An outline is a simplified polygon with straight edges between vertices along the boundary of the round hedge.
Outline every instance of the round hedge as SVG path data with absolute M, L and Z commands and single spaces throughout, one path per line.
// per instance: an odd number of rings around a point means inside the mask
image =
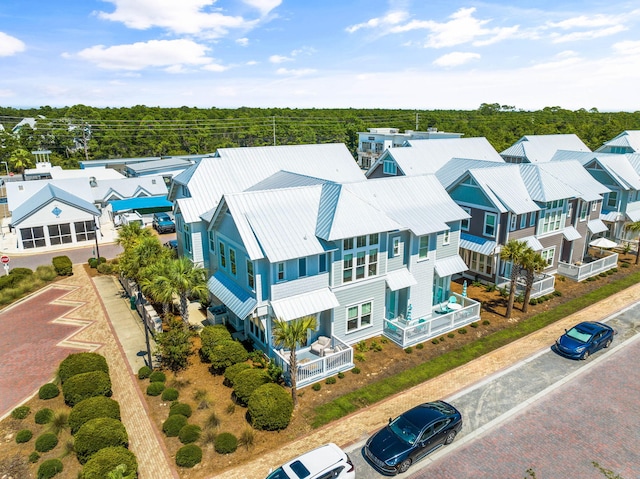
M 162 382 L 162 383 L 166 382 L 166 376 L 163 372 L 159 371 L 154 371 L 150 374 L 149 378 L 150 382 Z
M 232 340 L 232 335 L 226 327 L 225 325 L 207 325 L 200 331 L 201 345 L 201 354 L 206 358 L 209 350 L 216 344 L 225 341 Z
M 25 429 L 21 429 L 23 430 L 18 431 L 15 438 L 16 443 L 21 444 L 30 441 L 33 436 L 33 434 L 31 430 Z
M 35 444 L 35 451 L 42 453 L 47 452 L 55 448 L 58 443 L 58 439 L 56 435 L 52 433 L 44 433 L 37 438 Z
M 138 378 L 142 380 L 145 379 L 149 378 L 152 372 L 151 368 L 147 366 L 144 366 L 139 369 L 138 374 Z
M 201 462 L 202 458 L 202 449 L 198 446 L 194 444 L 190 444 L 183 446 L 177 451 L 176 456 L 176 464 L 180 467 L 190 468 Z
M 221 371 L 236 363 L 245 362 L 248 358 L 248 353 L 244 346 L 239 341 L 229 340 L 225 340 L 215 344 L 207 350 L 203 350 L 203 354 L 207 361 L 211 363 L 211 368 L 215 371 Z
M 82 373 L 69 377 L 63 385 L 63 395 L 66 403 L 72 407 L 81 401 L 90 397 L 101 396 L 109 397 L 112 395 L 111 382 L 108 373 L 101 371 L 92 371 L 90 372 Z
M 74 434 L 87 422 L 92 419 L 100 418 L 104 417 L 121 420 L 120 407 L 118 402 L 110 398 L 102 396 L 96 396 L 81 401 L 74 406 L 69 415 L 68 422 L 72 434 Z
M 173 388 L 166 388 L 162 393 L 161 399 L 164 401 L 173 401 L 177 400 L 179 396 L 179 392 L 177 389 Z
M 251 367 L 248 363 L 242 362 L 230 366 L 225 369 L 224 375 L 224 379 L 225 385 L 230 387 L 234 387 L 235 379 L 239 373 L 247 369 L 250 369 Z
M 43 462 L 38 468 L 37 477 L 39 479 L 48 479 L 52 478 L 59 473 L 63 471 L 63 466 L 62 462 L 58 459 L 48 459 Z
M 40 454 L 34 451 L 28 456 L 29 463 L 36 463 L 40 458 L 41 457 Z
M 192 409 L 190 405 L 185 403 L 181 403 L 177 401 L 171 404 L 169 411 L 169 416 L 175 415 L 177 414 L 182 415 L 188 418 L 192 416 Z
M 263 369 L 257 369 L 251 368 L 240 372 L 236 377 L 234 381 L 234 392 L 235 396 L 240 403 L 246 405 L 253 392 L 259 387 L 272 381 L 267 370 Z
M 45 400 L 51 399 L 56 397 L 59 395 L 60 391 L 57 385 L 53 383 L 47 383 L 40 387 L 38 395 L 40 399 Z
M 111 418 L 97 418 L 90 420 L 81 426 L 74 436 L 74 446 L 78 459 L 81 464 L 85 464 L 93 454 L 104 448 L 117 446 L 128 447 L 128 436 L 125 427 L 119 420 Z
M 188 444 L 196 442 L 200 438 L 201 430 L 200 426 L 193 424 L 187 424 L 181 428 L 178 436 L 180 441 L 184 444 Z
M 217 435 L 214 444 L 215 451 L 221 454 L 226 454 L 234 452 L 237 448 L 237 439 L 232 433 L 224 432 Z
M 147 387 L 146 394 L 150 396 L 157 396 L 161 394 L 165 389 L 165 384 L 162 382 L 151 382 Z
M 78 374 L 96 371 L 101 371 L 108 374 L 109 372 L 108 366 L 105 357 L 99 354 L 90 352 L 83 352 L 71 354 L 60 363 L 58 374 L 63 385 L 69 378 Z
M 127 467 L 122 477 L 128 477 L 137 471 L 138 467 L 137 460 L 135 454 L 124 447 L 119 446 L 109 447 L 101 449 L 91 456 L 91 457 L 84 465 L 82 471 L 82 479 L 103 479 L 120 464 L 123 464 Z
M 187 417 L 182 415 L 176 414 L 168 417 L 163 424 L 162 429 L 166 436 L 171 437 L 177 437 L 181 429 L 186 425 L 188 421 Z
M 50 423 L 54 416 L 54 412 L 52 409 L 48 408 L 44 408 L 36 412 L 34 419 L 36 424 L 41 424 L 39 425 Z
M 288 425 L 291 419 L 293 411 L 293 401 L 291 396 L 285 389 L 278 385 L 273 383 L 263 385 L 256 389 L 254 393 L 250 398 L 248 402 L 248 411 L 249 421 L 254 428 L 261 430 L 278 430 L 285 429 Z
M 26 406 L 20 406 L 12 410 L 11 415 L 12 418 L 20 420 L 25 419 L 29 414 L 31 410 L 30 407 Z

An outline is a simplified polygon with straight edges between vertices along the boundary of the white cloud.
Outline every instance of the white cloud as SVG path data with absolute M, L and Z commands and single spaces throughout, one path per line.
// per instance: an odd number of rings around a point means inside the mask
M 26 48 L 25 43 L 15 37 L 9 35 L 3 32 L 0 32 L 0 57 L 12 56 L 25 50 Z
M 297 76 L 303 76 L 315 73 L 316 71 L 317 70 L 308 68 L 304 69 L 292 69 L 280 68 L 276 70 L 276 74 L 280 75 Z
M 236 43 L 241 46 L 245 47 L 249 45 L 249 39 L 245 37 L 244 38 L 240 38 L 236 40 Z
M 365 22 L 353 25 L 346 28 L 347 33 L 353 33 L 361 29 L 378 29 L 385 30 L 406 20 L 410 16 L 406 11 L 392 11 L 381 17 L 373 18 Z
M 243 0 L 244 3 L 260 11 L 262 15 L 266 15 L 281 4 L 283 2 L 280 0 Z
M 280 55 L 273 55 L 269 57 L 269 61 L 272 63 L 277 64 L 288 62 L 294 60 L 290 57 L 288 57 Z
M 581 41 L 598 38 L 614 35 L 615 34 L 626 30 L 627 28 L 622 25 L 617 25 L 606 28 L 597 30 L 570 33 L 565 35 L 557 34 L 552 34 L 551 37 L 553 43 L 559 43 Z
M 107 47 L 100 45 L 91 47 L 78 52 L 75 56 L 94 64 L 101 68 L 113 70 L 140 70 L 150 67 L 157 67 L 164 68 L 171 72 L 177 72 L 186 65 L 195 66 L 205 66 L 213 62 L 210 58 L 206 57 L 207 47 L 189 40 L 152 40 L 148 42 L 141 42 L 128 45 L 122 45 Z M 64 57 L 73 57 L 65 53 Z
M 453 67 L 462 65 L 474 60 L 477 60 L 481 58 L 480 54 L 468 52 L 453 52 L 448 54 L 447 54 L 440 57 L 433 62 L 433 64 L 438 66 L 445 67 Z
M 229 67 L 227 66 L 222 65 L 218 63 L 214 63 L 212 62 L 202 67 L 203 70 L 215 72 L 222 72 L 228 70 Z
M 619 42 L 613 45 L 613 48 L 615 52 L 621 55 L 640 56 L 640 41 L 622 41 L 624 42 Z

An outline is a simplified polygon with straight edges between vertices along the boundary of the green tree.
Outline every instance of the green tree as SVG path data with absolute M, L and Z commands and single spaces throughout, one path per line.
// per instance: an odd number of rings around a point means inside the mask
M 187 368 L 189 361 L 189 357 L 194 354 L 192 339 L 196 333 L 190 329 L 182 322 L 178 320 L 171 323 L 168 331 L 156 335 L 157 350 L 159 354 L 162 365 L 176 374 L 181 371 Z
M 529 248 L 526 242 L 515 240 L 509 240 L 503 247 L 500 254 L 501 258 L 506 261 L 511 262 L 510 287 L 508 302 L 505 317 L 511 318 L 515 296 L 518 276 L 519 276 L 523 258 Z
M 189 297 L 196 297 L 202 299 L 206 299 L 208 292 L 206 281 L 207 277 L 207 272 L 205 268 L 193 264 L 189 258 L 183 257 L 169 260 L 166 274 L 155 278 L 159 283 L 166 285 L 168 292 L 179 297 L 179 302 L 180 314 L 185 324 L 188 324 L 189 316 L 188 307 Z
M 635 264 L 637 265 L 640 261 L 640 221 L 638 221 L 626 225 L 626 229 L 631 232 L 634 233 L 638 234 L 638 240 L 637 238 L 638 243 L 636 246 L 636 257 Z
M 170 306 L 173 302 L 173 291 L 167 286 L 167 280 L 171 259 L 166 255 L 162 255 L 157 261 L 144 268 L 140 273 L 140 286 L 143 293 L 153 301 L 162 304 L 163 315 L 166 320 L 170 312 Z
M 522 268 L 525 272 L 525 279 L 526 285 L 522 310 L 523 312 L 527 312 L 532 289 L 536 274 L 540 273 L 548 266 L 546 261 L 540 254 L 531 248 L 527 248 L 522 259 Z
M 23 173 L 25 169 L 34 167 L 34 162 L 33 155 L 28 151 L 19 147 L 18 149 L 14 150 L 9 159 L 9 166 L 11 171 L 15 171 L 21 173 Z
M 289 360 L 289 367 L 292 397 L 294 408 L 297 407 L 297 348 L 306 341 L 309 328 L 315 330 L 317 326 L 317 321 L 315 316 L 306 316 L 291 321 L 287 321 L 279 318 L 274 319 L 272 332 L 274 343 L 290 351 Z

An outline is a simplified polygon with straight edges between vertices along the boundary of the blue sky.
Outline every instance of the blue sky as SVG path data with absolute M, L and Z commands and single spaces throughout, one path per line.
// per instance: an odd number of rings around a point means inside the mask
M 1 0 L 0 11 L 0 105 L 19 107 L 86 105 L 101 107 L 152 106 L 329 108 L 476 109 L 483 103 L 497 103 L 527 110 L 556 106 L 569 109 L 596 108 L 602 111 L 640 111 L 637 89 L 640 82 L 640 5 L 637 1 L 524 1 L 504 2 L 400 0 L 39 0 Z

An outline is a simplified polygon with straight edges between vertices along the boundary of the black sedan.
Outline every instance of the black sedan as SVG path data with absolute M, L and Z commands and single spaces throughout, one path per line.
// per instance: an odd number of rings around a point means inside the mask
M 565 332 L 556 342 L 556 351 L 562 355 L 574 359 L 586 359 L 592 354 L 602 348 L 607 348 L 611 345 L 615 331 L 608 325 L 598 322 L 581 322 Z
M 414 463 L 440 447 L 451 443 L 462 428 L 462 418 L 460 412 L 453 406 L 443 401 L 436 401 L 419 405 L 390 420 L 388 425 L 374 434 L 367 442 L 364 448 L 364 455 L 377 469 L 386 474 L 404 473 Z

